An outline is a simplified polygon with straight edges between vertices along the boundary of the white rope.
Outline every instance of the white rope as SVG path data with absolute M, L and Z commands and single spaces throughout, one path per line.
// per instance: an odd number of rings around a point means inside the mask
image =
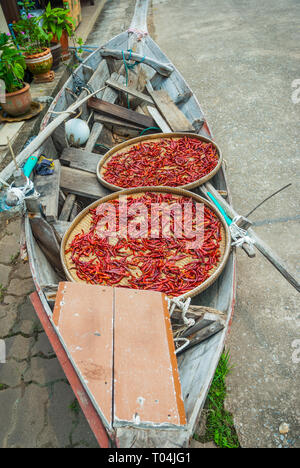
M 241 228 L 236 224 L 237 222 L 241 217 L 242 216 L 236 216 L 233 220 L 229 227 L 231 233 L 232 241 L 231 245 L 233 246 L 240 247 L 245 243 L 249 245 L 253 245 L 255 243 L 252 238 L 248 235 L 247 231 Z
M 26 178 L 26 184 L 22 187 L 14 187 L 12 183 L 7 190 L 7 199 L 11 193 L 13 195 L 17 198 L 18 202 L 17 200 L 16 206 L 23 204 L 23 203 L 26 198 L 30 198 L 34 199 L 39 197 L 40 195 L 35 189 L 33 193 L 31 193 L 34 188 L 34 185 L 32 181 L 27 177 Z
M 192 319 L 188 319 L 186 318 L 186 314 L 188 311 L 189 305 L 190 307 L 191 297 L 187 298 L 185 302 L 179 299 L 181 298 L 179 297 L 175 298 L 171 298 L 171 299 L 167 298 L 169 311 L 170 311 L 170 317 L 174 311 L 175 307 L 179 308 L 182 312 L 182 319 L 185 325 L 189 327 L 194 325 L 196 320 Z
M 184 337 L 179 337 L 181 338 L 176 338 L 175 337 L 174 342 L 182 341 L 186 341 L 185 342 L 183 345 L 176 349 L 175 354 L 176 354 L 180 351 L 184 349 L 190 342 L 190 340 Z

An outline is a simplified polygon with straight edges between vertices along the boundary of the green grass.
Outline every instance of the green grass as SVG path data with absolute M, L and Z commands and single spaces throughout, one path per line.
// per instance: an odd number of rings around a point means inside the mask
M 75 398 L 73 402 L 69 405 L 70 410 L 76 414 L 78 414 L 80 410 L 80 407 L 78 402 L 76 398 Z
M 7 288 L 3 287 L 2 283 L 1 285 L 0 283 L 0 302 L 2 302 L 4 298 L 5 292 L 6 292 Z
M 225 381 L 226 377 L 232 369 L 229 365 L 229 352 L 227 351 L 222 354 L 214 376 L 208 396 L 208 415 L 206 423 L 206 432 L 204 436 L 199 436 L 195 434 L 194 438 L 202 442 L 214 441 L 217 446 L 221 448 L 239 448 L 240 446 L 236 432 L 234 427 L 233 418 L 230 412 L 226 411 L 224 407 L 224 403 L 226 395 L 226 385 Z
M 11 255 L 10 262 L 12 264 L 16 264 L 17 261 L 19 256 L 19 252 L 18 251 L 15 255 Z

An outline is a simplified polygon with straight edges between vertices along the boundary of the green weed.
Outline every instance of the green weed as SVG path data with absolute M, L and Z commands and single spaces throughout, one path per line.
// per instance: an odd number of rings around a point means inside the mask
M 73 399 L 75 400 L 69 405 L 70 410 L 76 414 L 77 415 L 79 413 L 80 409 L 79 403 L 78 403 L 77 399 Z
M 0 302 L 2 302 L 4 298 L 5 293 L 7 289 L 8 288 L 3 287 L 3 286 L 0 282 Z
M 217 446 L 221 448 L 239 448 L 240 446 L 231 413 L 224 409 L 224 404 L 226 393 L 226 385 L 225 381 L 226 377 L 232 369 L 229 365 L 229 352 L 227 351 L 222 354 L 214 376 L 208 396 L 208 415 L 206 423 L 206 432 L 204 436 L 200 437 L 196 435 L 193 437 L 201 442 L 214 441 Z

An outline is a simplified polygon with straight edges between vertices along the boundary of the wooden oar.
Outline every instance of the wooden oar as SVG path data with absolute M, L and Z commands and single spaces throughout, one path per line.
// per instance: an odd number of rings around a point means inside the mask
M 20 152 L 15 161 L 13 161 L 6 166 L 0 174 L 0 178 L 6 182 L 12 175 L 15 169 L 15 164 L 21 165 L 24 161 L 36 151 L 37 151 L 44 142 L 54 131 L 59 125 L 63 122 L 78 108 L 92 96 L 95 95 L 107 87 L 105 86 L 89 94 L 81 100 L 74 103 L 70 106 L 44 128 L 32 142 L 25 148 Z
M 284 263 L 277 255 L 255 232 L 250 226 L 247 230 L 247 234 L 252 240 L 254 245 L 264 256 L 284 277 L 299 293 L 300 291 L 300 284 L 288 270 Z M 212 185 L 212 184 L 208 182 L 200 187 L 200 191 L 208 197 L 208 192 L 212 194 L 213 196 L 222 207 L 225 211 L 227 215 L 233 219 L 237 216 L 239 216 L 237 212 L 224 199 Z

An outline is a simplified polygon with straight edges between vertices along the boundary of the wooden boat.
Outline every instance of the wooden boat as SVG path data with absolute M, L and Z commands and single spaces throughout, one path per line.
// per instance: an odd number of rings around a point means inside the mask
M 216 281 L 207 290 L 192 299 L 194 306 L 216 309 L 224 317 L 224 327 L 222 331 L 182 354 L 177 360 L 187 423 L 182 432 L 155 426 L 151 430 L 134 427 L 119 430 L 115 435 L 109 434 L 99 415 L 99 411 L 90 397 L 88 388 L 81 379 L 53 326 L 53 307 L 59 281 L 64 278 L 54 268 L 58 261 L 50 255 L 57 247 L 53 234 L 53 230 L 61 237 L 70 224 L 68 218 L 74 197 L 66 197 L 64 193 L 73 194 L 86 205 L 106 194 L 107 190 L 98 183 L 94 169 L 84 168 L 80 160 L 68 167 L 63 164 L 70 163 L 67 156 L 68 150 L 63 125 L 57 126 L 58 121 L 62 123 L 66 117 L 65 110 L 89 94 L 86 89 L 95 91 L 103 88 L 109 79 L 113 79 L 114 85 L 98 92 L 96 96 L 113 103 L 119 95 L 116 86 L 122 64 L 122 50 L 126 60 L 135 60 L 142 63 L 135 68 L 140 70 L 139 77 L 145 81 L 147 90 L 165 90 L 197 134 L 212 138 L 211 132 L 196 97 L 182 76 L 148 34 L 146 24 L 148 0 L 137 0 L 135 14 L 129 29 L 115 37 L 87 57 L 78 67 L 66 82 L 52 103 L 43 121 L 39 135 L 19 157 L 18 162 L 33 152 L 55 158 L 55 170 L 51 178 L 36 176 L 34 180 L 35 186 L 40 193 L 46 219 L 45 225 L 31 202 L 26 204 L 29 212 L 24 219 L 26 243 L 30 265 L 37 293 L 32 296 L 32 302 L 79 402 L 101 447 L 115 446 L 130 447 L 187 447 L 195 430 L 230 327 L 234 309 L 236 284 L 235 249 L 231 251 L 226 266 Z M 139 134 L 134 126 L 124 128 L 110 120 L 100 122 L 95 119 L 84 151 L 90 155 L 89 163 L 100 157 L 95 148 L 96 143 L 115 146 L 114 134 L 134 136 Z M 225 168 L 223 164 L 211 181 L 212 186 L 231 203 Z M 155 106 L 147 109 L 163 132 L 173 131 Z M 84 102 L 81 107 L 81 117 L 91 123 L 94 115 Z M 129 82 L 136 80 L 136 76 L 129 71 Z M 82 84 L 80 96 L 73 93 Z M 61 216 L 62 203 L 67 216 Z M 72 149 L 72 153 L 81 153 L 82 149 Z M 124 86 L 119 80 L 119 91 Z M 59 205 L 60 219 L 56 218 Z M 133 49 L 134 53 L 126 51 Z
M 172 364 L 179 374 L 184 415 L 184 424 L 149 423 L 141 424 L 136 414 L 125 423 L 114 418 L 113 409 L 115 402 L 110 395 L 111 419 L 109 425 L 103 416 L 101 399 L 95 400 L 89 384 L 84 378 L 65 341 L 57 319 L 54 304 L 59 298 L 66 278 L 62 270 L 59 255 L 59 244 L 77 213 L 96 199 L 106 196 L 110 192 L 97 180 L 96 171 L 104 146 L 111 148 L 120 142 L 145 132 L 148 122 L 153 122 L 163 133 L 184 131 L 212 139 L 212 135 L 196 97 L 182 76 L 148 34 L 146 25 L 148 0 L 137 0 L 134 16 L 130 28 L 94 51 L 79 65 L 66 82 L 52 103 L 43 121 L 38 136 L 0 173 L 1 181 L 9 179 L 13 174 L 16 163 L 21 164 L 32 155 L 54 158 L 54 172 L 51 177 L 33 176 L 34 187 L 40 194 L 40 198 L 30 197 L 25 200 L 27 211 L 23 221 L 23 242 L 21 248 L 24 257 L 28 256 L 36 291 L 31 297 L 32 302 L 48 337 L 100 447 L 187 447 L 196 427 L 229 330 L 234 310 L 236 283 L 235 247 L 231 250 L 225 266 L 213 284 L 193 298 L 186 317 L 214 317 L 214 323 L 219 323 L 218 333 L 209 333 L 205 340 L 183 352 Z M 238 216 L 231 204 L 231 198 L 227 183 L 225 165 L 222 165 L 210 181 L 192 191 L 210 198 L 212 194 L 220 212 L 234 220 L 234 227 L 244 227 L 241 241 L 231 229 L 232 239 L 252 258 L 254 245 L 299 292 L 300 285 L 270 248 L 256 235 L 248 219 Z M 63 122 L 75 113 L 90 124 L 90 136 L 84 148 L 69 147 Z M 118 100 L 133 98 L 130 106 L 136 108 L 137 113 L 124 116 L 124 111 L 115 115 L 97 114 L 87 102 L 94 95 L 111 105 Z M 128 61 L 135 66 L 134 73 L 128 66 Z M 144 398 L 138 397 L 138 402 L 142 407 Z M 144 333 L 150 333 L 151 323 Z

